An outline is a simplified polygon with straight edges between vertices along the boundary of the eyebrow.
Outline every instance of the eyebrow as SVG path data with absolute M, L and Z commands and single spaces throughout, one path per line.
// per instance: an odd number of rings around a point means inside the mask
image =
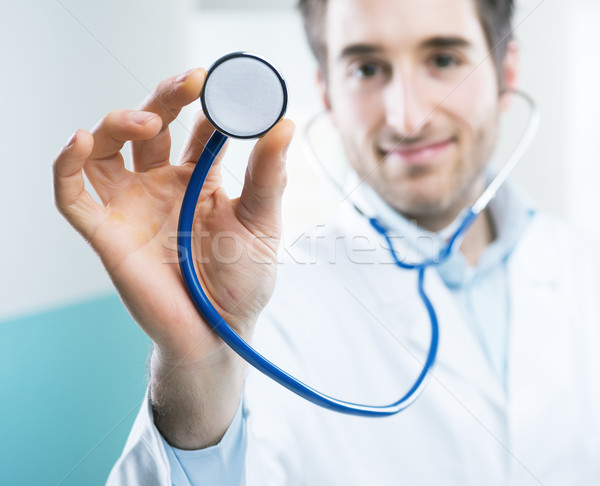
M 435 36 L 427 39 L 420 44 L 420 48 L 428 49 L 437 48 L 450 48 L 450 47 L 466 49 L 472 47 L 472 43 L 462 37 L 456 36 Z M 384 49 L 376 45 L 359 43 L 346 46 L 341 52 L 338 59 L 342 60 L 346 58 L 361 55 L 366 55 L 382 53 Z
M 339 60 L 358 55 L 366 55 L 371 54 L 380 53 L 384 50 L 378 46 L 367 44 L 352 44 L 345 47 L 341 52 L 339 56 Z
M 421 44 L 422 47 L 427 48 L 453 47 L 464 48 L 468 48 L 472 46 L 471 42 L 462 37 L 456 36 L 436 36 L 428 39 Z

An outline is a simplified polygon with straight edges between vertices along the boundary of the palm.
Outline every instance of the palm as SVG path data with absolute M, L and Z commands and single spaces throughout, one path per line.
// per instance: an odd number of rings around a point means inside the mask
M 205 346 L 214 346 L 216 338 L 200 317 L 189 297 L 180 275 L 177 260 L 176 232 L 181 203 L 193 166 L 174 166 L 168 165 L 139 174 L 132 174 L 128 185 L 107 203 L 107 217 L 101 222 L 90 242 L 102 258 L 106 267 L 130 312 L 155 341 L 167 340 L 170 348 L 178 348 L 178 354 L 191 357 L 195 351 L 203 354 Z M 217 168 L 211 172 L 202 192 L 196 214 L 192 242 L 198 277 L 208 296 L 225 319 L 239 331 L 245 331 L 244 323 L 251 324 L 268 299 L 274 282 L 278 224 L 269 222 L 265 225 L 274 237 L 264 238 L 264 230 L 259 234 L 254 233 L 241 223 L 236 214 L 237 200 L 230 201 L 220 187 L 219 173 Z M 220 244 L 215 244 L 215 237 L 220 238 Z

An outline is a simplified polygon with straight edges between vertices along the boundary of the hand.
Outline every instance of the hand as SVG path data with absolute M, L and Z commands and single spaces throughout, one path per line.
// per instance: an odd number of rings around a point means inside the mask
M 188 295 L 176 263 L 175 239 L 181 203 L 187 183 L 198 158 L 213 129 L 204 116 L 198 117 L 177 166 L 170 163 L 170 136 L 168 127 L 183 107 L 198 98 L 205 78 L 205 70 L 196 69 L 179 78 L 173 77 L 162 82 L 138 110 L 116 110 L 108 114 L 92 131 L 78 130 L 69 144 L 62 149 L 54 163 L 55 198 L 58 209 L 92 246 L 101 259 L 130 313 L 166 359 L 189 363 L 200 362 L 224 345 L 200 316 Z M 281 233 L 280 210 L 282 192 L 285 185 L 285 150 L 293 135 L 293 124 L 285 119 L 258 141 L 250 157 L 241 198 L 230 200 L 221 187 L 220 156 L 209 173 L 198 202 L 194 225 L 193 248 L 199 280 L 213 304 L 230 325 L 248 339 L 258 316 L 272 294 L 276 271 L 276 253 Z M 133 171 L 126 170 L 120 151 L 127 140 L 132 141 Z M 100 204 L 84 188 L 83 170 L 99 197 Z M 241 254 L 234 264 L 221 258 Z

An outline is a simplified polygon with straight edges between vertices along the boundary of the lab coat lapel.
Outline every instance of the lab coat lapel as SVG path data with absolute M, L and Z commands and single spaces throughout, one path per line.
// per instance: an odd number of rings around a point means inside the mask
M 553 469 L 552 464 L 558 464 L 574 451 L 569 451 L 577 441 L 577 392 L 570 377 L 576 376 L 571 341 L 570 323 L 577 315 L 571 315 L 567 298 L 571 284 L 569 276 L 560 269 L 560 244 L 544 227 L 544 217 L 537 217 L 516 249 L 510 265 L 511 295 L 512 308 L 508 364 L 508 387 L 511 398 L 509 412 L 513 440 L 511 446 L 513 453 L 537 475 Z M 512 472 L 516 482 L 523 473 L 523 468 L 515 467 Z M 537 454 L 540 437 L 546 437 L 544 444 L 544 454 Z

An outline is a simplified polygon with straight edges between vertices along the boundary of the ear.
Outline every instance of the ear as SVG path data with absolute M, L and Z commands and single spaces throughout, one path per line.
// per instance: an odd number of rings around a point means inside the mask
M 317 86 L 320 93 L 323 104 L 326 110 L 330 112 L 331 108 L 327 86 L 327 82 L 323 74 L 321 69 L 319 68 L 316 73 L 317 81 Z
M 504 58 L 502 67 L 503 73 L 503 82 L 502 91 L 510 91 L 501 97 L 500 108 L 504 111 L 509 108 L 513 97 L 509 92 L 517 89 L 520 67 L 520 54 L 517 42 L 514 40 L 510 40 L 507 45 L 507 50 Z

